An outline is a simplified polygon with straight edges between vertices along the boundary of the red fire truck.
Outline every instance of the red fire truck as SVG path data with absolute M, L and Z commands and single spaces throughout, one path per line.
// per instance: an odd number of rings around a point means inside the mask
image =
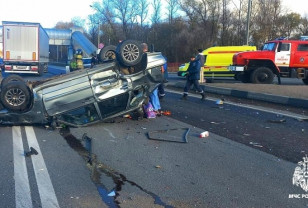
M 304 84 L 308 85 L 308 41 L 302 40 L 273 40 L 265 43 L 261 50 L 248 52 L 242 52 L 238 53 L 233 56 L 233 65 L 229 66 L 228 69 L 234 72 L 236 77 L 240 80 L 245 83 L 251 83 L 268 84 L 272 83 L 275 76 L 275 74 L 278 78 L 279 85 L 281 82 L 279 77 L 289 77 L 298 78 L 303 80 Z

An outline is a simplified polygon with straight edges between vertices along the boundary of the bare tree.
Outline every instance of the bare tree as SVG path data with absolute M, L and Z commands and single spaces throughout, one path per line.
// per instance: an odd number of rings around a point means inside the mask
M 59 21 L 61 22 L 57 22 L 54 28 L 59 29 L 69 29 L 75 26 L 73 22 L 65 22 Z
M 153 0 L 151 4 L 153 8 L 153 13 L 151 18 L 152 24 L 153 25 L 158 24 L 160 22 L 161 10 L 161 0 Z
M 139 15 L 140 20 L 140 24 L 141 28 L 143 27 L 143 23 L 144 23 L 146 19 L 148 14 L 149 4 L 148 0 L 137 0 L 136 2 L 137 6 L 136 13 L 138 17 Z
M 179 1 L 177 0 L 166 0 L 167 5 L 168 15 L 169 24 L 173 24 L 173 21 L 176 15 L 179 8 Z
M 91 21 L 95 24 L 103 26 L 101 27 L 106 27 L 109 29 L 104 32 L 107 32 L 109 45 L 110 43 L 110 39 L 112 36 L 112 39 L 117 39 L 117 31 L 115 25 L 115 16 L 112 3 L 112 0 L 104 0 L 101 5 L 99 2 L 95 2 L 91 7 L 96 10 L 97 13 L 92 17 L 93 20 Z
M 281 0 L 260 0 L 256 1 L 253 1 L 253 9 L 255 13 L 251 20 L 254 23 L 252 27 L 251 32 L 257 45 L 262 45 L 265 41 L 273 39 L 277 37 L 277 30 L 276 26 L 278 22 L 279 17 L 281 10 Z
M 306 35 L 307 37 L 308 33 L 308 17 L 302 17 L 301 21 L 298 27 L 299 31 L 299 33 L 303 34 L 301 35 Z
M 136 13 L 135 8 L 133 4 L 134 2 L 131 0 L 112 0 L 115 11 L 116 18 L 117 18 L 121 21 L 122 25 L 123 38 L 125 39 L 128 38 L 129 32 L 128 30 L 130 25 L 131 27 L 133 23 L 133 19 L 134 21 L 136 16 L 135 11 Z

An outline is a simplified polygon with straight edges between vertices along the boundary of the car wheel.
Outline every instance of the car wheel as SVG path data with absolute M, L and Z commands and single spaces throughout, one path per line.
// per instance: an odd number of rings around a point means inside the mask
M 98 60 L 101 62 L 109 60 L 115 60 L 116 58 L 116 46 L 110 45 L 108 46 L 107 46 L 102 49 L 101 50 L 98 56 Z
M 2 87 L 1 94 L 1 99 L 2 103 L 8 110 L 15 111 L 22 111 L 26 110 L 29 106 L 31 101 L 30 100 L 31 98 L 29 89 L 25 83 L 18 81 L 14 81 L 16 82 L 12 82 L 8 83 Z
M 302 79 L 303 83 L 306 85 L 308 85 L 308 78 L 304 78 L 306 79 Z
M 143 53 L 141 43 L 137 42 L 139 41 L 129 40 L 125 40 L 118 45 L 116 49 L 116 56 L 118 61 L 122 64 L 126 66 L 133 66 L 137 64 L 141 61 Z
M 274 78 L 274 74 L 271 69 L 270 69 L 266 67 L 260 67 L 256 69 L 251 73 L 251 75 L 250 79 L 252 83 L 261 84 L 270 84 L 272 83 Z
M 24 80 L 21 76 L 17 75 L 10 75 L 8 76 L 2 80 L 1 84 L 1 88 L 2 90 L 3 86 L 8 84 L 8 83 L 17 81 L 24 82 Z

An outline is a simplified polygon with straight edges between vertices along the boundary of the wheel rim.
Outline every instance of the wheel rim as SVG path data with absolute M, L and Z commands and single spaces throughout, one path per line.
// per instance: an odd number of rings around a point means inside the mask
M 258 80 L 259 82 L 263 82 L 267 81 L 269 77 L 267 73 L 260 73 L 258 76 Z
M 6 92 L 5 97 L 6 102 L 12 106 L 19 106 L 23 104 L 26 100 L 26 96 L 24 92 L 20 89 L 16 88 L 12 89 L 11 89 Z
M 112 59 L 112 60 L 115 59 L 116 55 L 114 51 L 108 51 L 107 53 L 106 51 L 105 58 L 108 58 L 109 60 Z
M 124 46 L 123 51 L 123 58 L 128 62 L 132 62 L 138 59 L 140 52 L 137 45 L 133 44 L 128 44 Z

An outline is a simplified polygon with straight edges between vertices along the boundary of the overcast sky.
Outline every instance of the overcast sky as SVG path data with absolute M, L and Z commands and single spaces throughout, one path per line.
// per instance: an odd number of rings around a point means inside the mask
M 89 14 L 93 14 L 94 10 L 90 6 L 95 0 L 32 0 L 0 0 L 0 25 L 2 25 L 2 21 L 13 21 L 32 22 L 36 22 L 40 23 L 45 28 L 50 28 L 54 27 L 57 22 L 62 21 L 67 22 L 71 21 L 72 17 L 80 16 L 82 18 L 86 19 Z M 308 15 L 308 5 L 307 7 L 308 0 L 282 0 L 283 4 L 289 9 L 295 12 Z

